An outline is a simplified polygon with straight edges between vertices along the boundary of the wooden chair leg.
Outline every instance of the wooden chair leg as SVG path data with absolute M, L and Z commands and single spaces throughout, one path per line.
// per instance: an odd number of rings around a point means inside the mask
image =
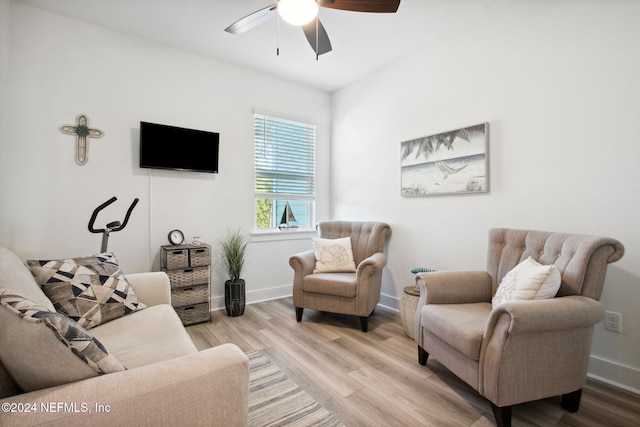
M 361 328 L 363 332 L 367 332 L 368 330 L 368 317 L 360 316 L 360 318 Z
M 420 365 L 425 366 L 427 362 L 429 355 L 429 353 L 424 350 L 421 346 L 418 346 L 418 360 Z
M 561 406 L 566 410 L 573 413 L 578 411 L 580 403 L 582 389 L 575 390 L 576 391 L 562 395 Z
M 491 403 L 492 410 L 496 421 L 497 427 L 511 427 L 512 407 L 510 406 L 499 407 L 495 404 Z
M 296 314 L 296 318 L 297 322 L 301 322 L 304 308 L 296 307 L 295 308 Z

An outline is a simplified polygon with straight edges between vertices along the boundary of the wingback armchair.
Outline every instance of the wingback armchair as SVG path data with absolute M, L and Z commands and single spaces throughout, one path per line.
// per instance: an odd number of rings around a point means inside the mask
M 624 253 L 624 246 L 615 239 L 562 233 L 498 228 L 490 230 L 486 271 L 444 271 L 417 274 L 416 279 L 421 292 L 415 319 L 415 339 L 418 345 L 419 364 L 426 365 L 429 354 L 489 400 L 498 426 L 509 426 L 511 422 L 511 406 L 519 403 L 562 395 L 562 406 L 570 412 L 578 411 L 582 387 L 586 378 L 594 325 L 604 318 L 604 308 L 598 301 L 601 297 L 607 265 L 620 259 Z M 505 275 L 515 266 L 530 257 L 543 265 L 555 265 L 560 274 L 560 286 L 555 298 L 509 301 L 492 305 L 492 298 Z
M 385 242 L 391 231 L 389 224 L 377 222 L 324 221 L 318 224 L 319 237 L 325 239 L 335 239 L 350 237 L 353 258 L 356 268 L 354 272 L 337 272 L 313 273 L 316 262 L 314 250 L 310 250 L 296 254 L 290 258 L 289 263 L 294 270 L 293 289 L 293 301 L 298 323 L 302 320 L 304 308 L 328 312 L 359 316 L 362 332 L 368 332 L 368 318 L 379 301 L 383 268 L 386 263 L 386 257 L 383 252 Z

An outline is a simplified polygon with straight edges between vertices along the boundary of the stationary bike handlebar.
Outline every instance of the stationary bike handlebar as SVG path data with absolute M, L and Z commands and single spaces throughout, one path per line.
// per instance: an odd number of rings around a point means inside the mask
M 99 212 L 116 201 L 117 199 L 115 196 L 100 205 L 94 210 L 89 222 L 88 227 L 89 231 L 93 233 L 103 233 L 109 231 L 117 232 L 124 228 L 127 224 L 129 220 L 131 214 L 134 208 L 140 200 L 136 197 L 128 209 L 125 217 L 122 223 L 115 221 L 106 225 L 107 228 L 99 229 L 94 228 L 94 224 L 96 219 Z

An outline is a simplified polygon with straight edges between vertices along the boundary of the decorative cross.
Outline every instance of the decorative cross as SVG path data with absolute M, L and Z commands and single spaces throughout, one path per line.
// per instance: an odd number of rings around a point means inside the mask
M 101 138 L 104 134 L 103 130 L 87 127 L 88 119 L 84 114 L 77 117 L 77 126 L 65 125 L 60 128 L 63 133 L 77 136 L 76 155 L 76 160 L 79 165 L 84 165 L 88 159 L 88 151 L 87 138 L 91 137 L 96 138 Z

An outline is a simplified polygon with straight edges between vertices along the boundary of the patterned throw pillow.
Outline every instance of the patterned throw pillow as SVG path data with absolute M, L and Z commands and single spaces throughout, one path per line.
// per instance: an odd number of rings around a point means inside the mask
M 0 288 L 0 304 L 24 320 L 34 324 L 42 323 L 48 327 L 59 341 L 65 345 L 79 358 L 86 363 L 99 375 L 126 370 L 125 366 L 114 356 L 94 337 L 85 329 L 72 320 L 60 313 L 52 312 L 44 307 L 9 290 Z M 31 347 L 37 343 L 30 343 Z M 53 352 L 50 348 L 47 352 Z
M 112 253 L 106 252 L 97 255 L 63 260 L 32 260 L 26 261 L 36 280 L 52 303 L 57 311 L 66 315 L 77 322 L 80 326 L 89 329 L 146 307 L 143 303 L 139 302 L 133 289 L 122 273 L 116 258 Z
M 316 262 L 313 273 L 344 272 L 355 272 L 356 268 L 353 256 L 350 237 L 343 237 L 345 238 L 334 239 L 312 238 L 312 243 L 314 250 Z

